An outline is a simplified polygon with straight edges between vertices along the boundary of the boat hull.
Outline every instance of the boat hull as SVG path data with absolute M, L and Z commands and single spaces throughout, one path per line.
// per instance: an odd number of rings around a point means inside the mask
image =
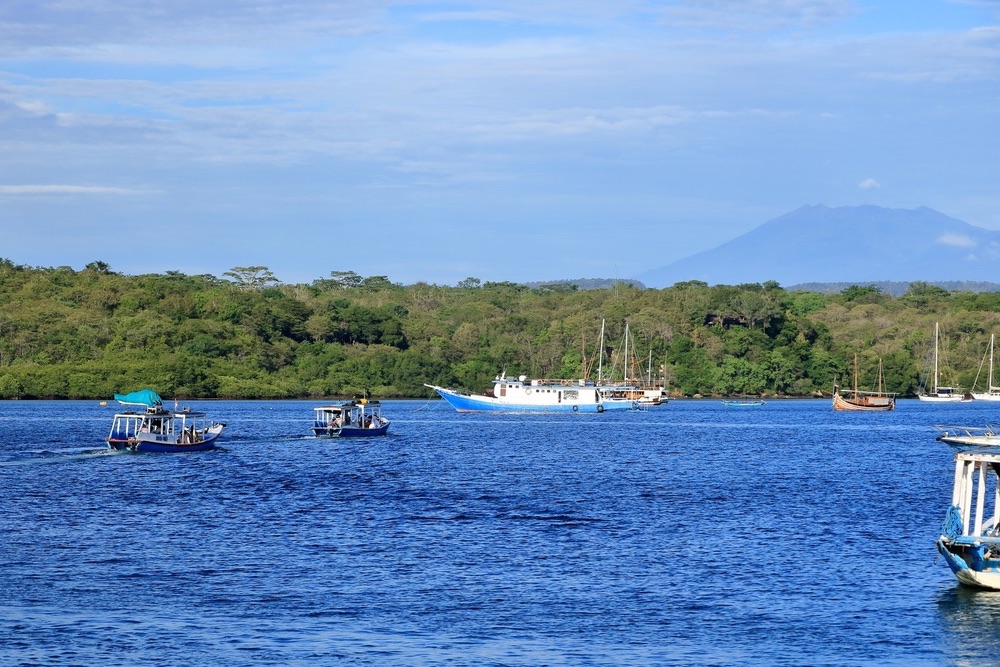
M 383 436 L 387 434 L 389 423 L 385 422 L 381 427 L 373 428 L 346 426 L 340 428 L 332 427 L 327 428 L 323 427 L 314 427 L 313 430 L 316 437 L 333 438 L 356 437 L 366 437 Z
M 918 394 L 918 400 L 925 402 L 942 403 L 965 402 L 969 402 L 973 400 L 972 396 L 968 397 L 962 394 Z
M 895 402 L 893 398 L 880 398 L 874 400 L 864 397 L 854 400 L 845 397 L 839 394 L 834 394 L 833 401 L 833 409 L 840 411 L 889 411 L 894 410 Z
M 587 392 L 588 396 L 583 400 L 542 403 L 529 403 L 510 400 L 503 400 L 495 397 L 474 394 L 470 395 L 461 394 L 441 387 L 433 386 L 434 390 L 454 408 L 459 412 L 496 412 L 519 413 L 571 413 L 575 412 L 600 413 L 611 410 L 635 409 L 637 402 L 629 400 L 617 400 L 595 399 L 594 390 Z
M 1000 590 L 1000 560 L 988 556 L 989 547 L 982 543 L 963 543 L 943 537 L 937 541 L 937 548 L 960 583 L 970 586 L 994 590 Z
M 155 435 L 149 434 L 138 434 L 134 437 L 123 440 L 108 438 L 107 443 L 110 448 L 120 451 L 127 451 L 148 453 L 153 452 L 159 453 L 174 452 L 196 452 L 210 450 L 216 448 L 216 442 L 221 434 L 222 427 L 210 429 L 202 435 L 201 439 L 193 443 L 173 442 L 163 439 L 157 440 Z

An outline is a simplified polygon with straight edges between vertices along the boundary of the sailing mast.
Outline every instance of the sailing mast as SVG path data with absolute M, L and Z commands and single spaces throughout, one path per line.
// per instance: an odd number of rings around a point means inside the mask
M 604 342 L 605 321 L 606 320 L 602 319 L 601 333 L 600 338 L 599 356 L 598 377 L 597 384 L 601 385 L 603 380 L 602 373 Z
M 624 346 L 623 373 L 623 384 L 628 386 L 629 356 L 628 351 L 629 329 L 629 325 L 627 320 L 625 325 Z
M 993 364 L 994 344 L 995 334 L 991 334 L 990 345 L 990 353 L 988 381 L 988 392 L 993 392 L 998 388 L 993 386 Z
M 857 399 L 858 393 L 858 356 L 855 352 L 854 359 L 854 375 L 853 392 L 855 399 Z
M 938 394 L 938 345 L 939 327 L 939 323 L 935 322 L 935 338 L 934 361 L 934 368 L 933 372 L 934 376 L 934 393 Z

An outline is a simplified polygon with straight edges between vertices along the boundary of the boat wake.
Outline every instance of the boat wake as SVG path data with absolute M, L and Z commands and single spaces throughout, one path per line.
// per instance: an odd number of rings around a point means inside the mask
M 12 453 L 16 458 L 0 462 L 0 467 L 7 467 L 42 464 L 47 464 L 90 459 L 107 456 L 116 456 L 122 453 L 105 447 L 103 448 L 64 449 L 58 450 L 45 449 L 33 450 L 24 450 Z

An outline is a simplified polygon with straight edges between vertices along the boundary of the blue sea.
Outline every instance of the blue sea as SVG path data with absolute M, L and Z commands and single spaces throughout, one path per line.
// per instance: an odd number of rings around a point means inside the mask
M 901 400 L 895 413 L 834 413 L 828 400 L 769 401 L 762 407 L 727 407 L 717 400 L 679 400 L 641 412 L 552 415 L 459 414 L 439 400 L 383 402 L 391 433 L 385 438 L 321 440 L 308 435 L 316 401 L 196 401 L 188 404 L 229 425 L 216 451 L 184 454 L 111 453 L 103 444 L 115 407 L 92 401 L 0 401 L 0 665 L 980 665 L 1000 662 L 1000 594 L 962 588 L 933 548 L 952 493 L 953 451 L 935 440 L 934 424 L 982 425 L 1000 419 L 1000 406 L 978 403 L 943 406 Z

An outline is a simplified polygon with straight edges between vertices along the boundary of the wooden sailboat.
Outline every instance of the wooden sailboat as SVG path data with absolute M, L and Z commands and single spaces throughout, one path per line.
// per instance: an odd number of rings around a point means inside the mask
M 1000 387 L 993 385 L 993 367 L 994 345 L 995 335 L 991 334 L 990 343 L 988 352 L 989 358 L 987 388 L 987 392 L 977 392 L 973 391 L 972 395 L 975 400 L 994 401 L 1000 401 Z
M 918 395 L 919 400 L 927 402 L 953 402 L 968 401 L 972 400 L 972 394 L 964 394 L 960 391 L 956 392 L 953 387 L 939 385 L 939 325 L 936 321 L 935 326 L 935 337 L 933 365 L 933 386 L 930 392 L 926 387 L 922 387 Z
M 840 411 L 886 411 L 893 410 L 895 406 L 895 394 L 884 392 L 883 365 L 881 358 L 879 362 L 877 391 L 860 391 L 858 387 L 858 361 L 857 354 L 855 354 L 854 365 L 854 378 L 853 389 L 847 390 L 841 390 L 835 384 L 833 394 L 833 409 Z

